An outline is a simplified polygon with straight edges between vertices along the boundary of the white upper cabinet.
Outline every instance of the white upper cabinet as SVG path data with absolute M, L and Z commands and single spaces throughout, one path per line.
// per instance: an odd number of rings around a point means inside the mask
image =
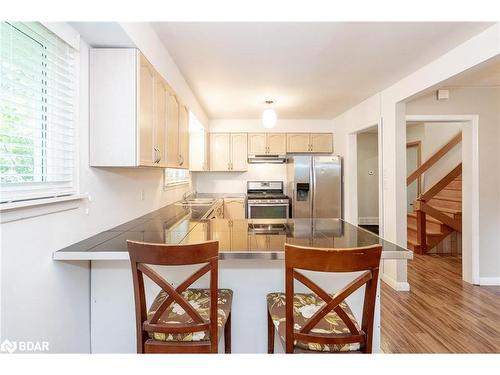
M 180 103 L 164 79 L 138 50 L 133 48 L 92 48 L 90 54 L 90 165 L 98 167 L 134 167 L 139 166 L 188 168 L 187 109 Z

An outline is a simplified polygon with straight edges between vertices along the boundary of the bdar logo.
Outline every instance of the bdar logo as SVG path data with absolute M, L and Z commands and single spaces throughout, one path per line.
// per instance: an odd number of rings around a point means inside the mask
M 4 340 L 0 345 L 0 351 L 2 352 L 6 352 L 11 353 L 15 352 L 17 348 L 17 344 L 16 342 L 12 342 L 8 340 Z

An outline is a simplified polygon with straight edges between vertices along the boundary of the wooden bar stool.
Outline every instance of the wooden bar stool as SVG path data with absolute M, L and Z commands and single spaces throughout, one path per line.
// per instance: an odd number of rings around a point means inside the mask
M 228 289 L 218 289 L 218 241 L 211 241 L 197 244 L 179 245 L 151 244 L 127 240 L 133 277 L 136 315 L 137 353 L 218 353 L 219 329 L 224 328 L 225 346 L 225 353 L 231 353 L 231 313 L 232 291 Z M 148 265 L 175 266 L 190 265 L 205 264 L 175 288 Z M 144 274 L 162 289 L 147 312 L 144 283 Z M 210 272 L 210 289 L 188 289 L 188 287 L 208 272 Z
M 285 243 L 285 293 L 271 293 L 267 295 L 268 319 L 268 353 L 274 353 L 274 339 L 275 325 L 287 353 L 326 353 L 353 352 L 372 353 L 374 312 L 380 260 L 382 247 L 378 245 L 346 249 L 324 249 L 293 246 Z M 321 272 L 364 272 L 332 296 L 296 269 Z M 363 285 L 366 285 L 364 297 L 362 321 L 359 325 L 345 299 Z M 294 293 L 294 283 L 295 279 L 314 292 L 313 294 L 301 293 Z

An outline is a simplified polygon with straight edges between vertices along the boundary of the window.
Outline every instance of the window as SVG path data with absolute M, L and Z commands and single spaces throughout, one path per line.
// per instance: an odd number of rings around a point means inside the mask
M 1 22 L 0 27 L 0 169 L 1 203 L 74 194 L 75 155 L 74 112 L 75 72 L 75 51 L 67 44 L 39 23 Z
M 188 184 L 190 181 L 190 174 L 189 170 L 181 169 L 176 169 L 168 168 L 166 169 L 165 170 L 165 186 L 170 186 L 184 184 Z

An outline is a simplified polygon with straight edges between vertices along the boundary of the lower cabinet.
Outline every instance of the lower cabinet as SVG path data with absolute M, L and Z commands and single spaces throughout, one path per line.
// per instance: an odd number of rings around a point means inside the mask
M 245 219 L 245 198 L 224 198 L 224 219 Z

